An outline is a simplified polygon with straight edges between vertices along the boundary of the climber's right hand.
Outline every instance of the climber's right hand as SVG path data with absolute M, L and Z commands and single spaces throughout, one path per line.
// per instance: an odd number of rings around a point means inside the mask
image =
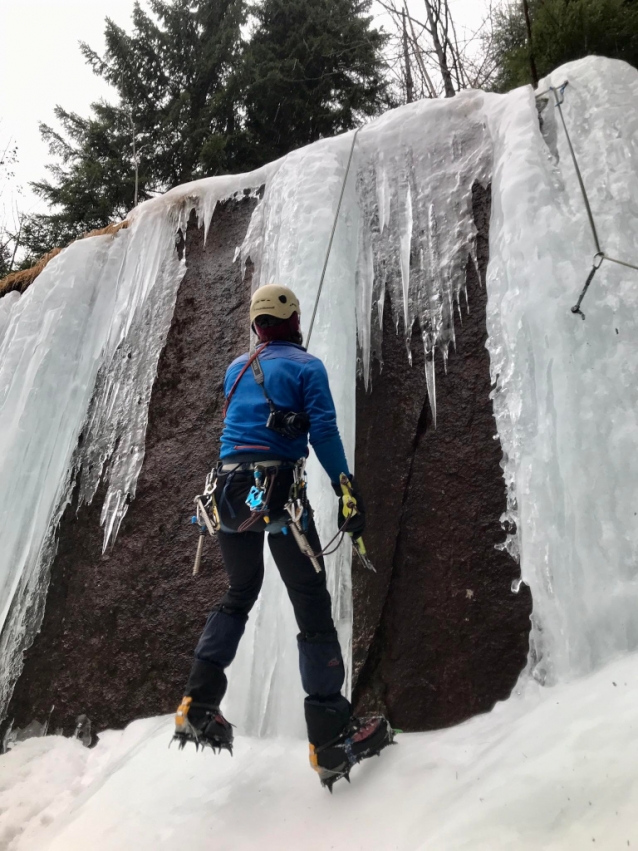
M 338 527 L 348 533 L 356 540 L 362 536 L 366 527 L 366 513 L 364 501 L 353 477 L 349 477 L 342 472 L 339 483 L 331 483 L 339 499 L 338 516 Z

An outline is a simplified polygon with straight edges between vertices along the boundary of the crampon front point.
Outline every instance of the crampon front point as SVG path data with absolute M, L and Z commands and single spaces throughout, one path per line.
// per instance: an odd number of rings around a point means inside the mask
M 223 716 L 217 707 L 194 702 L 191 697 L 184 697 L 176 713 L 175 720 L 175 731 L 170 743 L 177 742 L 180 749 L 184 748 L 187 743 L 194 743 L 196 750 L 210 748 L 217 754 L 226 749 L 232 756 L 233 750 L 233 735 L 232 726 Z
M 350 782 L 350 772 L 353 766 L 365 759 L 379 755 L 384 748 L 394 743 L 395 732 L 387 719 L 381 716 L 364 719 L 355 719 L 338 739 L 316 748 L 310 743 L 310 765 L 319 776 L 321 784 L 331 792 L 335 783 L 341 778 Z

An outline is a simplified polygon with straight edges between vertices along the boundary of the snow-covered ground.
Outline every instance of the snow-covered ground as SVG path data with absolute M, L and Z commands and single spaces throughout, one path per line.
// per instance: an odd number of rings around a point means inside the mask
M 94 851 L 184 849 L 188 851 L 392 851 L 471 851 L 531 851 L 638 848 L 638 657 L 630 655 L 575 683 L 546 689 L 531 685 L 528 693 L 498 705 L 493 712 L 446 731 L 398 736 L 398 744 L 353 771 L 351 785 L 341 781 L 329 795 L 307 763 L 307 745 L 299 740 L 238 737 L 234 757 L 166 747 L 172 733 L 172 718 L 153 718 L 134 722 L 123 732 L 106 732 L 94 750 L 85 750 L 79 742 L 58 737 L 35 738 L 19 744 L 0 760 L 0 847 L 5 851 Z

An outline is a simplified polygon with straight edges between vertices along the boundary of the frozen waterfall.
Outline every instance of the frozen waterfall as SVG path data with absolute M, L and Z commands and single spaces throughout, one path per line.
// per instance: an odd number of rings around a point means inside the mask
M 542 125 L 531 88 L 500 96 L 468 91 L 449 101 L 422 101 L 390 112 L 360 130 L 310 350 L 327 364 L 348 457 L 354 457 L 356 363 L 369 381 L 371 360 L 379 355 L 385 293 L 389 291 L 407 342 L 417 321 L 423 337 L 430 402 L 436 415 L 434 358 L 447 358 L 465 306 L 465 268 L 476 249 L 471 187 L 492 182 L 488 316 L 497 424 L 504 451 L 510 515 L 519 529 L 509 548 L 520 553 L 523 576 L 534 596 L 532 672 L 539 680 L 555 682 L 592 670 L 610 658 L 638 647 L 636 492 L 638 482 L 636 361 L 638 273 L 606 264 L 584 304 L 585 323 L 570 313 L 594 255 L 582 198 L 552 102 L 540 101 Z M 294 286 L 309 319 L 353 136 L 347 135 L 308 146 L 253 174 L 207 179 L 177 188 L 133 211 L 130 227 L 114 236 L 78 241 L 55 258 L 25 295 L 0 299 L 0 601 L 3 659 L 0 698 L 5 708 L 20 667 L 21 652 L 37 628 L 55 547 L 55 528 L 81 466 L 81 499 L 91 501 L 103 475 L 109 484 L 102 512 L 105 547 L 115 538 L 142 465 L 150 394 L 188 254 L 178 262 L 174 238 L 194 208 L 205 230 L 215 227 L 215 203 L 240 190 L 265 188 L 238 257 L 255 262 L 254 285 L 277 281 Z M 622 63 L 591 58 L 556 71 L 550 83 L 569 81 L 564 107 L 604 242 L 616 256 L 635 257 L 638 223 L 638 72 Z M 233 669 L 228 711 L 245 732 L 265 734 L 301 732 L 294 622 L 283 585 L 271 568 Z M 344 547 L 327 562 L 339 634 L 347 651 L 351 632 L 350 553 Z M 334 495 L 315 458 L 310 461 L 311 496 L 323 540 L 332 538 Z
M 593 282 L 583 306 L 585 321 L 571 312 L 591 267 L 595 248 L 577 178 L 552 97 L 541 101 L 542 134 L 537 119 L 531 90 L 519 90 L 496 104 L 489 118 L 494 145 L 493 206 L 490 239 L 491 260 L 488 275 L 488 325 L 495 412 L 506 461 L 505 474 L 518 526 L 518 543 L 524 580 L 531 586 L 534 603 L 531 668 L 540 681 L 558 682 L 596 669 L 609 660 L 638 647 L 638 272 L 606 262 Z M 626 64 L 593 57 L 560 68 L 540 84 L 541 91 L 569 80 L 563 108 L 604 249 L 612 256 L 638 264 L 638 72 Z

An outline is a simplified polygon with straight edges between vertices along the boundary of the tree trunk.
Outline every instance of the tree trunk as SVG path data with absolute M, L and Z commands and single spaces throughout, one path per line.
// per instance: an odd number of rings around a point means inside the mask
M 447 60 L 446 52 L 439 38 L 438 26 L 438 22 L 435 22 L 433 9 L 430 0 L 425 0 L 425 4 L 426 8 L 434 46 L 437 56 L 443 80 L 445 93 L 446 98 L 452 97 L 456 94 Z
M 417 64 L 422 76 L 423 83 L 428 92 L 428 97 L 434 98 L 438 97 L 436 90 L 425 66 L 416 35 L 413 24 L 412 19 L 409 15 L 405 0 L 404 1 L 404 12 L 410 27 L 412 38 L 412 42 L 414 50 L 414 54 Z
M 529 4 L 528 0 L 522 0 L 523 9 L 524 13 L 528 35 L 530 69 L 534 88 L 538 88 L 539 81 L 533 48 L 532 28 Z
M 15 263 L 17 252 L 19 248 L 21 240 L 22 231 L 23 223 L 23 217 L 21 214 L 19 217 L 19 227 L 18 232 L 15 238 L 13 250 L 11 260 L 8 271 L 9 275 L 13 271 Z
M 412 103 L 414 99 L 414 91 L 409 54 L 407 29 L 406 22 L 406 14 L 404 9 L 402 13 L 403 21 L 403 44 L 405 68 L 406 103 Z

